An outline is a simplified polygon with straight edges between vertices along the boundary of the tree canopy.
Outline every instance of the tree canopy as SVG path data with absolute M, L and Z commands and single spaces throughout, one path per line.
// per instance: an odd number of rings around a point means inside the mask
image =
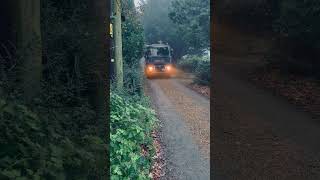
M 175 57 L 178 58 L 186 53 L 191 53 L 209 46 L 209 32 L 210 6 L 208 0 L 203 1 L 189 0 L 147 0 L 143 7 L 143 16 L 142 18 L 144 26 L 145 35 L 147 43 L 156 43 L 161 40 L 161 41 L 169 43 L 174 50 Z
M 170 10 L 169 16 L 172 21 L 177 24 L 181 36 L 184 41 L 190 47 L 192 51 L 196 51 L 210 46 L 210 1 L 208 0 L 204 0 L 200 1 L 196 0 L 174 0 L 171 5 Z

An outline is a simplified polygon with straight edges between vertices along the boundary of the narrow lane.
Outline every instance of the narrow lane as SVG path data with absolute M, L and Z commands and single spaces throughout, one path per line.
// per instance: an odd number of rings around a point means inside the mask
M 207 180 L 210 178 L 209 147 L 210 121 L 210 105 L 209 100 L 194 92 L 184 86 L 174 79 L 156 79 L 148 81 L 151 97 L 161 123 L 160 134 L 162 143 L 164 147 L 166 163 L 166 175 L 163 179 L 188 180 Z
M 242 180 L 268 180 L 272 179 L 287 180 L 311 180 L 320 179 L 320 145 L 319 141 L 320 135 L 320 125 L 318 120 L 313 119 L 307 113 L 301 112 L 298 108 L 262 89 L 258 89 L 235 74 L 227 71 L 224 67 L 220 66 L 216 68 L 214 79 L 215 84 L 214 93 L 214 103 L 212 104 L 214 112 L 213 126 L 215 131 L 215 136 L 213 145 L 215 150 L 212 157 L 216 179 L 233 180 L 233 179 Z
M 319 119 L 312 119 L 310 115 L 301 111 L 299 108 L 287 102 L 285 98 L 277 97 L 267 90 L 261 89 L 248 82 L 249 77 L 248 72 L 253 72 L 256 68 L 265 66 L 269 59 L 267 57 L 273 50 L 274 45 L 272 40 L 273 36 L 268 33 L 259 34 L 243 31 L 235 26 L 231 26 L 227 24 L 216 24 L 215 29 L 216 45 L 213 81 L 213 102 L 211 105 L 214 113 L 212 121 L 214 129 L 214 140 L 212 146 L 215 148 L 211 155 L 215 171 L 214 175 L 215 179 L 231 180 L 316 180 L 320 179 L 320 123 Z

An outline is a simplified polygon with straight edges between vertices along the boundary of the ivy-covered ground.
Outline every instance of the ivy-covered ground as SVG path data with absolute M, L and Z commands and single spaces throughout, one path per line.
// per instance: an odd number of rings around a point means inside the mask
M 110 105 L 111 111 L 110 118 L 111 116 L 110 129 L 110 144 L 111 176 L 111 180 L 124 179 L 151 179 L 152 158 L 155 154 L 155 150 L 153 144 L 152 132 L 156 125 L 156 119 L 155 112 L 150 108 L 148 99 L 144 97 L 130 96 L 121 95 L 112 92 Z

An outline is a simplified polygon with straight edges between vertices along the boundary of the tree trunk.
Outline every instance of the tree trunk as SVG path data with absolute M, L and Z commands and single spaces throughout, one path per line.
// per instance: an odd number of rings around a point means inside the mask
M 122 11 L 121 4 L 122 3 L 121 0 L 114 0 L 114 10 L 115 16 L 114 29 L 115 47 L 115 56 L 116 84 L 118 90 L 123 90 L 123 64 L 122 45 L 122 34 L 121 15 L 122 14 L 121 11 Z
M 37 95 L 40 89 L 40 83 L 42 71 L 41 68 L 42 61 L 41 42 L 40 15 L 40 0 L 7 0 L 2 3 L 1 13 L 3 20 L 1 20 L 1 37 L 0 42 L 2 46 L 6 47 L 5 54 L 1 50 L 2 59 L 6 64 L 11 65 L 17 63 L 17 76 L 13 79 L 10 77 L 10 81 L 14 82 L 14 79 L 18 79 L 17 87 L 21 88 L 24 96 L 27 101 L 31 100 L 35 95 Z M 3 61 L 1 64 L 2 75 L 5 68 Z M 16 49 L 13 47 L 17 48 L 17 52 L 12 52 Z M 15 57 L 19 57 L 18 59 L 14 59 Z M 10 56 L 7 56 L 9 52 Z
M 105 0 L 91 0 L 88 4 L 89 9 L 88 10 L 87 23 L 87 31 L 85 43 L 87 45 L 83 50 L 85 57 L 82 58 L 80 63 L 83 71 L 82 75 L 83 74 L 86 80 L 89 92 L 88 97 L 92 106 L 93 106 L 97 115 L 97 134 L 101 137 L 105 138 L 106 141 L 109 137 L 109 125 L 108 121 L 109 117 L 108 109 L 109 91 L 108 85 L 109 81 L 108 76 L 108 62 L 110 61 L 109 46 L 109 38 L 108 34 L 109 24 L 109 12 L 110 4 Z M 110 168 L 104 169 L 99 169 L 94 179 L 105 179 L 110 174 L 105 172 Z M 102 158 L 107 168 L 109 165 L 108 161 L 109 159 L 108 154 L 106 151 L 106 155 Z
M 5 0 L 1 3 L 0 10 L 0 81 L 7 82 L 10 80 L 9 75 L 7 71 L 15 61 L 16 48 L 17 44 L 16 39 L 16 33 L 17 35 L 15 24 L 15 8 L 13 8 L 17 5 L 15 4 L 14 0 Z M 0 97 L 4 97 L 6 93 L 5 90 L 0 87 Z M 15 81 L 10 81 L 13 82 Z
M 107 116 L 107 111 L 108 91 L 109 93 L 108 84 L 108 62 L 110 54 L 109 53 L 109 38 L 108 33 L 109 25 L 108 14 L 109 5 L 106 0 L 92 0 L 88 6 L 89 10 L 88 24 L 87 25 L 88 29 L 87 46 L 85 50 L 85 57 L 81 63 L 85 70 L 86 78 L 88 82 L 89 90 L 90 90 L 89 97 L 93 106 L 94 106 L 98 116 L 103 122 L 102 126 L 107 126 L 106 122 L 108 117 Z
M 42 76 L 42 52 L 41 39 L 40 16 L 40 0 L 17 0 L 16 9 L 17 7 L 17 23 L 18 31 L 17 35 L 18 47 L 18 54 L 21 55 L 19 61 L 19 68 L 18 72 L 19 86 L 20 84 L 25 98 L 28 102 L 30 100 L 38 94 L 40 90 L 40 83 Z

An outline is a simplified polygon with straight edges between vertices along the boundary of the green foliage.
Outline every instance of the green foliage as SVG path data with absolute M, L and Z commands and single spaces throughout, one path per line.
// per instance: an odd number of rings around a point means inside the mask
M 136 64 L 138 64 L 141 57 L 142 57 L 143 53 L 144 41 L 143 26 L 140 20 L 139 15 L 134 6 L 130 5 L 130 2 L 133 3 L 133 1 L 123 1 L 123 14 L 126 18 L 126 20 L 122 23 L 122 27 L 123 45 L 124 43 L 123 50 L 124 62 L 129 65 Z
M 169 17 L 174 23 L 178 25 L 179 29 L 179 34 L 182 38 L 187 44 L 191 51 L 198 51 L 209 46 L 210 44 L 210 0 L 204 0 L 200 1 L 198 0 L 173 0 L 170 9 Z
M 204 85 L 209 85 L 211 80 L 210 60 L 208 56 L 190 55 L 184 59 L 179 61 L 178 63 L 178 67 L 184 71 L 187 72 L 195 74 L 195 83 L 203 84 Z
M 62 112 L 52 109 L 47 113 L 47 109 L 41 105 L 36 112 L 19 103 L 11 102 L 1 99 L 0 102 L 0 127 L 2 130 L 0 133 L 0 146 L 1 150 L 0 157 L 0 179 L 94 179 L 104 177 L 105 170 L 105 163 L 107 160 L 105 156 L 107 149 L 106 141 L 94 135 L 94 132 L 90 128 L 95 127 L 89 122 L 93 119 L 81 123 L 87 128 L 74 128 L 83 132 L 78 133 L 73 132 L 70 128 L 80 126 L 74 122 L 66 122 L 66 116 L 72 116 L 75 118 L 81 113 L 86 113 L 81 110 L 88 109 L 87 107 L 75 107 L 72 113 Z
M 143 95 L 143 76 L 140 64 L 140 60 L 143 54 L 144 40 L 143 28 L 139 18 L 139 14 L 136 10 L 132 1 L 123 1 L 123 13 L 127 20 L 122 23 L 123 37 L 124 74 L 124 89 L 120 92 L 112 86 L 111 100 L 110 105 L 111 110 L 110 117 L 110 163 L 111 161 L 110 171 L 111 179 L 115 180 L 126 179 L 150 179 L 149 175 L 152 163 L 152 157 L 154 153 L 152 142 L 151 132 L 154 128 L 156 119 L 153 111 L 147 107 L 149 106 L 148 101 Z M 143 156 L 143 147 L 147 147 L 148 153 Z
M 319 51 L 320 43 L 319 37 L 320 27 L 318 21 L 320 17 L 320 2 L 313 0 L 299 1 L 295 0 L 293 1 L 281 0 L 280 3 L 280 12 L 279 16 L 274 23 L 274 28 L 275 32 L 279 33 L 280 37 L 279 39 L 282 43 L 280 48 L 289 57 L 281 59 L 287 63 L 288 67 L 292 70 L 298 71 L 306 73 L 320 76 L 319 70 L 320 68 L 320 61 L 318 60 L 320 55 Z
M 143 26 L 140 20 L 140 15 L 136 10 L 133 1 L 123 1 L 123 7 L 122 5 L 123 15 L 127 18 L 122 24 L 123 47 L 124 69 L 124 87 L 127 92 L 132 95 L 136 94 L 141 95 L 142 93 L 143 81 L 143 77 L 141 73 L 142 71 L 140 65 L 140 60 L 143 55 L 144 41 Z
M 110 169 L 111 173 L 111 179 L 150 179 L 148 175 L 152 164 L 152 157 L 154 153 L 152 142 L 151 132 L 154 128 L 156 120 L 154 111 L 146 107 L 143 102 L 141 103 L 134 98 L 128 96 L 124 98 L 114 93 L 111 93 L 111 113 L 110 115 L 111 119 L 110 128 L 111 132 L 110 137 L 110 157 L 111 165 Z M 148 151 L 147 155 L 142 155 L 142 146 L 146 147 Z
M 6 89 L 6 93 L 0 100 L 0 174 L 0 179 L 84 179 L 104 179 L 108 178 L 107 169 L 108 164 L 107 153 L 107 134 L 100 134 L 106 127 L 97 122 L 95 109 L 89 103 L 88 96 L 92 95 L 88 90 L 88 82 L 83 76 L 83 70 L 80 65 L 91 60 L 86 55 L 88 37 L 86 33 L 88 8 L 85 0 L 73 1 L 66 1 L 42 0 L 41 5 L 41 23 L 43 47 L 43 73 L 42 92 L 31 102 L 25 105 L 18 88 L 4 81 L 0 82 L 0 90 Z M 18 60 L 24 61 L 23 57 Z
M 211 78 L 210 61 L 208 57 L 207 59 L 203 59 L 200 61 L 199 61 L 197 66 L 195 70 L 196 82 L 203 85 L 210 85 Z
M 192 55 L 190 56 L 189 56 L 185 59 L 179 61 L 178 63 L 178 67 L 187 72 L 195 72 L 196 69 L 198 65 L 199 61 L 201 61 L 201 57 L 200 57 L 196 55 Z
M 124 86 L 127 92 L 132 95 L 142 95 L 143 93 L 143 87 L 144 75 L 142 74 L 142 70 L 139 64 L 134 64 L 130 66 L 127 64 L 125 64 L 124 69 Z
M 174 50 L 174 55 L 176 59 L 187 53 L 192 53 L 197 52 L 203 48 L 208 48 L 210 39 L 209 37 L 210 31 L 210 4 L 208 0 L 203 1 L 193 0 L 148 0 L 144 6 L 143 17 L 143 21 L 145 29 L 145 35 L 148 43 L 156 43 L 160 40 L 167 42 Z
M 168 15 L 169 13 L 169 8 L 172 0 L 148 0 L 144 6 L 143 9 L 142 21 L 144 26 L 144 31 L 147 43 L 151 44 L 152 43 L 158 43 L 161 39 L 161 41 L 169 43 L 169 44 L 174 50 L 173 56 L 178 57 L 183 55 L 187 51 L 188 47 L 181 37 L 182 33 L 181 33 L 179 28 L 171 21 Z

